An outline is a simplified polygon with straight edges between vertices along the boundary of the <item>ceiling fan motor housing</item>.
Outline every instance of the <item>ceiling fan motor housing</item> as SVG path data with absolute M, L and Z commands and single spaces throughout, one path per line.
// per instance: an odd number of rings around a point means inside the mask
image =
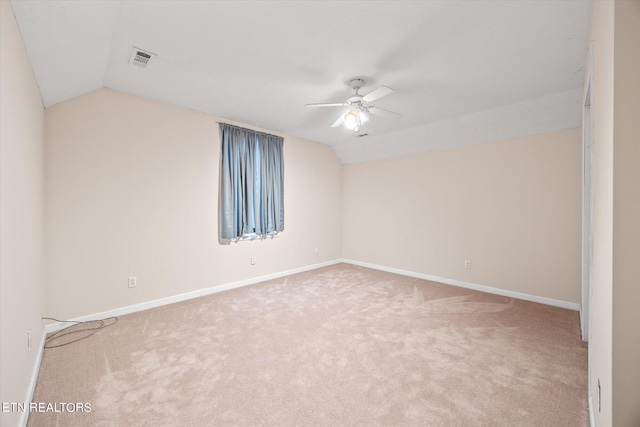
M 351 105 L 356 104 L 361 104 L 363 96 L 359 95 L 356 95 L 348 99 L 347 103 Z

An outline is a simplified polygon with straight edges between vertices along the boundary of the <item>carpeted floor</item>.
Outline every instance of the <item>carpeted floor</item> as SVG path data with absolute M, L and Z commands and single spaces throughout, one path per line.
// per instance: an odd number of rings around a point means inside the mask
M 28 426 L 474 426 L 588 426 L 587 399 L 587 346 L 581 341 L 578 312 L 469 290 L 345 264 L 340 264 L 121 317 L 117 323 L 82 341 L 67 346 L 45 350 L 33 402 L 90 402 L 91 412 L 32 412 Z

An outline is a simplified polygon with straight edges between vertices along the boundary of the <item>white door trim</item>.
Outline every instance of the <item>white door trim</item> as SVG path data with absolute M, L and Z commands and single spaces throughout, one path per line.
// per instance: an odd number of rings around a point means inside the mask
M 582 135 L 582 169 L 583 199 L 582 208 L 582 298 L 581 317 L 582 339 L 589 342 L 590 332 L 591 284 L 592 250 L 592 225 L 593 203 L 592 178 L 593 174 L 593 119 L 592 106 L 593 98 L 592 84 L 593 46 L 591 43 L 588 52 L 585 86 L 583 94 Z
M 594 163 L 593 154 L 593 79 L 594 45 L 592 41 L 588 47 L 586 76 L 582 102 L 583 113 L 582 118 L 582 135 L 583 169 L 582 240 L 582 300 L 581 315 L 582 339 L 587 342 L 591 341 L 591 312 L 592 278 L 593 230 L 593 167 Z M 595 421 L 592 394 L 592 349 L 589 345 L 588 354 L 588 392 L 587 390 L 590 423 L 591 427 L 595 427 Z

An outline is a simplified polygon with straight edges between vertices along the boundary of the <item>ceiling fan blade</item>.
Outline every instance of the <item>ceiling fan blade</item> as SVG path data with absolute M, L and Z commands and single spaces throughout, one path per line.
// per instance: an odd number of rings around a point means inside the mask
M 347 104 L 341 103 L 313 103 L 311 104 L 305 104 L 305 107 L 340 107 L 345 105 Z
M 399 118 L 403 117 L 403 115 L 392 111 L 373 106 L 368 106 L 368 110 L 372 113 L 381 116 L 389 118 Z
M 344 114 L 341 114 L 337 120 L 330 126 L 333 127 L 337 127 L 341 125 L 343 123 L 344 119 Z
M 382 97 L 387 95 L 393 92 L 393 89 L 390 88 L 385 86 L 381 86 L 372 92 L 362 98 L 362 101 L 367 102 L 371 102 Z

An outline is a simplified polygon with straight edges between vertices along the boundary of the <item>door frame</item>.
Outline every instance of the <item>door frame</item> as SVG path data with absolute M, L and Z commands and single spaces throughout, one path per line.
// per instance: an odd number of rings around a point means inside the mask
M 582 302 L 580 316 L 583 341 L 589 342 L 591 338 L 592 274 L 593 260 L 593 211 L 594 201 L 593 197 L 594 155 L 593 124 L 593 81 L 594 45 L 592 41 L 588 47 L 586 76 L 582 100 Z M 587 368 L 588 378 L 588 389 L 587 393 L 588 401 L 590 425 L 595 425 L 595 419 L 592 395 L 592 353 L 591 346 L 588 346 L 588 364 Z
M 593 75 L 592 71 L 593 63 L 593 43 L 588 48 L 586 77 L 582 103 L 582 295 L 581 316 L 580 316 L 583 341 L 588 342 L 590 337 L 591 292 L 593 240 L 593 190 L 592 186 L 593 170 L 593 114 L 592 110 L 593 102 Z

